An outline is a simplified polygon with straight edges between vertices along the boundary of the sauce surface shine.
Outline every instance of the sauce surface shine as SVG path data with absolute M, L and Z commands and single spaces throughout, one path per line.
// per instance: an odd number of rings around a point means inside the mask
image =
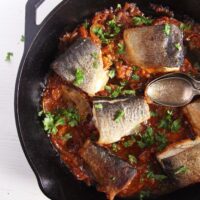
M 145 69 L 140 66 L 133 66 L 126 60 L 125 49 L 125 45 L 123 39 L 123 31 L 128 28 L 147 26 L 152 25 L 173 24 L 182 28 L 184 36 L 184 41 L 189 40 L 196 40 L 200 41 L 200 36 L 198 33 L 198 26 L 193 23 L 189 22 L 184 23 L 168 16 L 170 12 L 164 9 L 166 16 L 158 18 L 145 17 L 144 15 L 135 4 L 126 3 L 123 7 L 118 4 L 117 8 L 112 8 L 97 12 L 92 19 L 86 20 L 71 33 L 66 33 L 60 38 L 59 53 L 63 52 L 79 37 L 85 38 L 89 37 L 94 43 L 101 46 L 104 70 L 109 70 L 109 80 L 105 88 L 95 94 L 95 96 L 116 98 L 122 95 L 127 95 L 144 96 L 144 92 L 145 88 L 150 81 L 166 73 L 158 72 L 151 68 Z M 182 108 L 172 108 L 149 104 L 150 108 L 151 118 L 146 122 L 142 124 L 137 134 L 124 137 L 118 142 L 110 144 L 101 145 L 137 169 L 137 173 L 130 185 L 120 192 L 119 196 L 125 197 L 134 195 L 138 195 L 142 200 L 142 196 L 159 188 L 167 178 L 156 159 L 156 154 L 162 151 L 169 145 L 187 138 L 194 138 L 195 136 L 188 122 L 182 112 Z M 99 139 L 99 134 L 92 120 L 92 112 L 88 111 L 87 116 L 83 114 L 86 111 L 81 111 L 82 115 L 75 110 L 69 109 L 76 107 L 77 102 L 73 101 L 74 95 L 69 103 L 63 91 L 65 87 L 74 87 L 73 85 L 66 82 L 53 72 L 50 72 L 45 89 L 43 93 L 42 100 L 43 113 L 41 115 L 45 116 L 43 122 L 45 130 L 49 133 L 50 139 L 60 154 L 61 158 L 70 170 L 78 180 L 82 180 L 89 185 L 93 183 L 84 166 L 84 163 L 79 153 L 80 149 L 88 139 L 95 142 Z M 185 57 L 184 62 L 179 71 L 184 73 L 197 74 L 199 69 L 195 66 Z M 91 106 L 91 98 L 85 93 L 78 89 L 84 97 L 78 101 L 87 101 Z M 67 122 L 63 121 L 63 116 L 66 116 Z M 173 88 L 171 93 L 176 92 L 176 88 Z M 81 74 L 79 72 L 79 82 L 81 78 Z M 165 90 L 164 85 L 162 90 Z

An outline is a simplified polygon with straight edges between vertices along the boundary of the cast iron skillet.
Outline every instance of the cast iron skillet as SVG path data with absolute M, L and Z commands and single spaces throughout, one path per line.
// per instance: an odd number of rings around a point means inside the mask
M 76 180 L 61 162 L 56 152 L 52 147 L 47 136 L 44 132 L 38 118 L 37 114 L 40 109 L 40 95 L 43 88 L 42 84 L 49 69 L 49 65 L 54 58 L 57 48 L 59 35 L 66 29 L 70 31 L 79 23 L 91 16 L 97 11 L 112 6 L 116 6 L 116 4 L 126 2 L 121 0 L 66 0 L 59 4 L 39 26 L 35 26 L 35 14 L 36 8 L 40 5 L 43 0 L 29 0 L 26 6 L 25 48 L 23 57 L 20 65 L 16 82 L 15 95 L 15 111 L 16 123 L 20 141 L 27 159 L 37 178 L 40 188 L 46 196 L 53 200 L 101 200 L 105 199 L 104 194 L 98 192 L 92 187 L 88 187 L 83 183 Z M 166 0 L 164 5 L 168 5 L 182 14 L 187 14 L 200 21 L 200 5 L 199 0 Z M 200 186 L 197 185 L 192 187 L 184 189 L 164 197 L 160 197 L 159 200 L 200 200 Z M 149 0 L 134 0 L 143 11 L 148 7 Z M 155 0 L 150 2 L 162 4 L 162 0 Z

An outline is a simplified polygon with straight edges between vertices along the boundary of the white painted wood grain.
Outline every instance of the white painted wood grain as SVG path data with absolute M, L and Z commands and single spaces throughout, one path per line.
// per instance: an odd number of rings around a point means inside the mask
M 26 0 L 0 0 L 0 25 L 1 23 L 0 32 L 0 200 L 47 200 L 47 199 L 40 190 L 37 183 L 36 179 L 30 167 L 29 166 L 23 153 L 19 142 L 15 125 L 14 114 L 14 89 L 16 76 L 18 68 L 23 51 L 23 43 L 19 41 L 21 36 L 24 32 L 24 20 L 25 6 Z M 5 62 L 6 51 L 14 52 L 14 56 L 11 63 Z

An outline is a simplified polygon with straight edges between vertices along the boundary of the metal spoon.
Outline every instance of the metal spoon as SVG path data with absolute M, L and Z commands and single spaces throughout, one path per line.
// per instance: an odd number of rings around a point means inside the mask
M 200 95 L 200 81 L 196 80 L 189 76 L 185 74 L 181 73 L 172 73 L 160 77 L 156 79 L 149 83 L 146 89 L 145 93 L 148 98 L 149 99 L 155 103 L 160 104 L 166 106 L 174 107 L 178 107 L 183 106 L 189 103 L 190 103 L 194 96 L 199 95 Z

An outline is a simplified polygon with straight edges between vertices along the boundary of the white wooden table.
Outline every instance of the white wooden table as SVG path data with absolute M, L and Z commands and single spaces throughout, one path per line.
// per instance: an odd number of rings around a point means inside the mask
M 47 200 L 48 198 L 43 195 L 38 186 L 37 181 L 25 157 L 19 142 L 16 129 L 14 115 L 14 89 L 17 72 L 20 61 L 23 51 L 23 42 L 19 41 L 24 32 L 24 17 L 26 0 L 0 0 L 0 22 L 1 26 L 0 31 L 0 131 L 0 200 Z M 13 52 L 14 55 L 10 62 L 5 62 L 6 52 Z M 51 8 L 54 3 L 59 0 L 45 0 L 49 3 L 46 5 L 45 10 L 49 11 L 48 8 Z

